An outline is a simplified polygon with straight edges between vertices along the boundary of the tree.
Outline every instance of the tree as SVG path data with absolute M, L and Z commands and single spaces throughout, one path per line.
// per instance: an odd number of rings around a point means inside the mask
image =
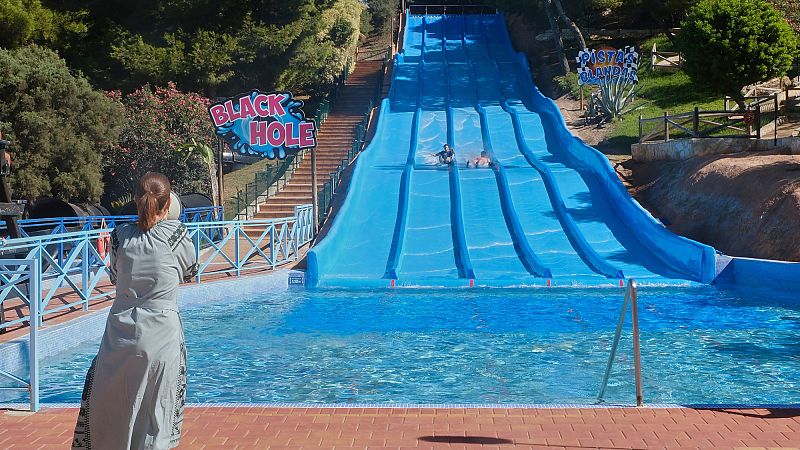
M 576 23 L 566 14 L 564 9 L 560 0 L 552 0 L 559 17 L 566 26 L 570 27 L 577 39 L 581 50 L 587 48 L 585 40 L 582 33 Z
M 791 66 L 796 50 L 796 37 L 786 21 L 769 3 L 761 0 L 703 0 L 691 9 L 678 37 L 678 45 L 685 58 L 684 69 L 697 84 L 729 96 L 735 100 L 741 109 L 745 108 L 742 90 L 744 86 L 785 74 Z
M 0 0 L 0 47 L 13 48 L 35 41 L 41 41 L 52 37 L 55 29 L 54 20 L 54 14 L 49 10 L 43 7 L 39 0 Z
M 143 87 L 124 97 L 117 91 L 108 94 L 123 104 L 128 119 L 118 143 L 106 153 L 103 163 L 103 168 L 106 185 L 103 201 L 107 204 L 132 192 L 136 181 L 148 171 L 157 171 L 165 174 L 170 180 L 175 190 L 180 193 L 198 192 L 208 194 L 212 193 L 213 176 L 210 172 L 208 164 L 201 152 L 186 153 L 183 146 L 188 142 L 210 147 L 214 140 L 213 130 L 207 111 L 210 100 L 197 94 L 178 91 L 174 83 L 169 83 L 166 88 Z
M 319 95 L 326 93 L 347 64 L 352 63 L 352 56 L 358 41 L 360 17 L 364 7 L 358 0 L 334 0 L 319 16 L 318 20 L 313 25 L 312 32 L 302 38 L 293 53 L 286 68 L 277 81 L 277 88 L 291 91 L 296 94 Z
M 0 49 L 0 127 L 7 138 L 12 141 L 11 151 L 14 157 L 10 182 L 15 197 L 33 201 L 42 196 L 53 196 L 66 201 L 78 202 L 97 201 L 103 191 L 101 164 L 103 152 L 118 138 L 124 119 L 122 106 L 93 89 L 85 78 L 73 75 L 64 62 L 55 52 L 36 46 L 27 46 L 12 50 Z
M 558 60 L 560 65 L 561 75 L 564 75 L 570 73 L 569 63 L 565 53 L 563 41 L 560 28 L 556 19 L 553 4 L 553 0 L 544 0 L 546 14 L 551 31 Z

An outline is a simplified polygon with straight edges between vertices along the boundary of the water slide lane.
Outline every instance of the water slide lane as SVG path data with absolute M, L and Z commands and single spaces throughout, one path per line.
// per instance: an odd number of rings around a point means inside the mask
M 510 230 L 515 230 L 509 225 L 505 212 L 502 193 L 499 189 L 499 182 L 492 170 L 461 169 L 460 198 L 463 205 L 464 233 L 470 257 L 479 285 L 482 278 L 503 284 L 532 284 L 536 282 L 535 274 L 550 275 L 536 259 L 519 248 L 518 240 L 513 237 Z M 466 54 L 448 53 L 449 110 L 451 141 L 457 152 L 458 167 L 479 155 L 485 149 L 480 119 L 474 108 L 477 90 L 473 82 L 470 65 L 464 62 Z M 449 34 L 450 29 L 461 33 L 463 21 L 456 15 L 459 20 L 447 17 L 448 41 L 463 42 L 463 34 L 458 37 Z M 520 252 L 525 257 L 525 265 L 520 258 Z
M 521 221 L 530 238 L 540 241 L 531 246 L 546 266 L 552 269 L 556 283 L 573 283 L 592 282 L 593 272 L 608 278 L 620 279 L 624 277 L 624 273 L 604 260 L 588 243 L 562 202 L 558 187 L 551 172 L 526 147 L 524 135 L 515 110 L 503 107 L 508 91 L 507 83 L 502 82 L 497 65 L 493 63 L 474 64 L 477 84 L 491 87 L 484 90 L 483 102 L 488 132 L 494 143 L 494 153 L 498 163 L 510 169 L 505 171 L 511 184 L 511 193 Z
M 445 64 L 441 62 L 425 63 L 422 68 L 421 74 L 422 109 L 419 114 L 417 143 L 413 174 L 410 180 L 407 223 L 401 259 L 397 271 L 397 278 L 402 282 L 412 284 L 429 280 L 453 281 L 466 276 L 461 261 L 457 261 L 456 254 L 458 250 L 454 244 L 454 233 L 458 232 L 452 228 L 451 177 L 447 167 L 439 165 L 433 155 L 447 142 L 447 117 L 445 106 L 447 93 Z M 426 52 L 423 59 L 429 59 Z
M 523 100 L 526 94 L 521 72 L 523 67 L 517 62 L 498 62 L 497 67 L 500 74 L 500 87 L 503 96 L 507 101 L 507 108 L 517 115 L 520 130 L 524 143 L 520 150 L 530 158 L 535 158 L 546 166 L 560 192 L 564 204 L 579 232 L 601 260 L 622 271 L 625 276 L 646 280 L 655 280 L 663 276 L 682 278 L 681 274 L 669 269 L 634 237 L 630 229 L 622 223 L 598 186 L 593 190 L 588 186 L 594 182 L 594 175 L 583 174 L 566 165 L 553 140 L 549 144 L 540 115 L 526 108 Z M 501 17 L 497 16 L 494 26 L 495 32 L 487 32 L 487 36 L 501 37 L 500 23 Z
M 398 145 L 408 148 L 409 132 L 412 128 L 413 112 L 388 112 L 390 105 L 388 99 L 381 104 L 385 114 L 379 121 L 378 132 L 367 150 L 360 156 L 350 184 L 347 197 L 326 237 L 309 254 L 308 262 L 309 285 L 328 286 L 341 286 L 362 285 L 382 278 L 391 243 L 394 221 L 397 214 L 398 196 L 403 171 L 405 154 L 395 151 Z

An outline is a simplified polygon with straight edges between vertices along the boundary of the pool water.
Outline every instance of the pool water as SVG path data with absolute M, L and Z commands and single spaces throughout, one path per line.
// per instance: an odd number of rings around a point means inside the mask
M 595 402 L 623 298 L 623 289 L 497 289 L 360 291 L 346 290 L 290 291 L 183 310 L 189 358 L 188 402 L 419 403 L 590 403 Z M 729 291 L 706 287 L 672 288 L 640 287 L 639 300 L 644 397 L 648 403 L 713 404 L 798 404 L 800 400 L 800 303 L 794 295 L 765 291 Z M 84 376 L 99 342 L 93 342 L 42 364 L 43 402 L 79 402 Z M 633 362 L 630 326 L 627 322 L 606 396 L 607 402 L 630 403 L 634 401 Z

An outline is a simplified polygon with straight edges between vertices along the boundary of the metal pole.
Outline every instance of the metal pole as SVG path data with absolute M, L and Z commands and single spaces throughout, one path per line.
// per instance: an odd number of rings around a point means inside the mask
M 217 138 L 218 156 L 218 189 L 219 205 L 222 206 L 224 205 L 224 178 L 223 159 L 224 145 L 221 139 Z M 218 220 L 223 220 L 223 218 L 219 218 Z
M 38 346 L 39 310 L 41 293 L 40 278 L 40 258 L 35 258 L 28 261 L 30 265 L 29 298 L 29 311 L 30 315 L 29 326 L 29 368 L 30 410 L 35 413 L 40 409 L 39 404 L 39 375 Z
M 631 290 L 632 321 L 633 333 L 633 342 L 636 390 L 636 400 L 639 407 L 643 405 L 642 383 L 641 370 L 640 345 L 638 319 L 637 290 L 636 284 L 634 280 L 629 280 L 629 286 Z
M 669 131 L 668 112 L 664 111 L 664 127 L 665 141 L 669 141 Z
M 314 215 L 314 219 L 313 226 L 314 235 L 315 237 L 319 229 L 318 208 L 319 208 L 317 190 L 317 174 L 316 147 L 311 147 L 311 160 L 312 186 L 312 207 Z
M 693 137 L 695 138 L 699 137 L 699 107 L 695 106 L 694 110 L 693 127 Z
M 621 336 L 622 328 L 624 324 L 628 304 L 631 298 L 630 291 L 631 284 L 629 283 L 625 295 L 623 304 L 617 325 L 614 339 L 612 343 L 612 346 L 607 365 L 601 385 L 600 391 L 597 399 L 602 402 L 610 376 L 613 363 Z

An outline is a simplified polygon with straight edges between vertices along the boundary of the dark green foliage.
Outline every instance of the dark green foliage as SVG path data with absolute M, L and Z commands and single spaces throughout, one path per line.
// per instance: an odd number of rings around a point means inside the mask
M 129 92 L 146 83 L 163 85 L 168 81 L 175 81 L 184 89 L 201 92 L 210 97 L 231 95 L 255 87 L 272 89 L 298 50 L 309 47 L 311 38 L 323 47 L 330 45 L 342 50 L 350 47 L 351 37 L 359 32 L 361 4 L 354 0 L 247 0 L 232 2 L 205 0 L 149 0 L 133 2 L 128 0 L 44 0 L 68 25 L 60 26 L 61 34 L 55 46 L 73 67 L 85 73 L 100 87 Z M 337 10 L 341 19 L 335 23 L 325 15 L 331 10 Z M 309 57 L 301 56 L 296 61 L 307 61 Z M 312 72 L 318 69 L 318 64 L 309 67 Z
M 330 39 L 336 47 L 345 47 L 356 31 L 354 26 L 344 18 L 340 17 L 334 21 L 329 32 Z
M 383 30 L 391 24 L 392 18 L 398 14 L 400 5 L 398 0 L 367 0 L 367 9 L 371 25 L 374 29 Z
M 297 94 L 316 96 L 326 93 L 347 64 L 351 64 L 358 40 L 358 27 L 363 6 L 358 0 L 336 0 L 329 3 L 328 7 L 322 11 L 314 22 L 309 24 L 311 30 L 299 40 L 285 69 L 278 78 L 276 85 L 279 89 L 289 90 Z M 332 31 L 339 22 L 346 22 L 348 26 L 340 26 L 340 30 L 349 31 L 349 35 Z M 331 38 L 335 33 L 339 42 L 335 43 Z
M 32 201 L 41 196 L 54 196 L 64 200 L 81 202 L 98 200 L 103 190 L 100 166 L 103 152 L 118 137 L 124 118 L 121 105 L 91 87 L 85 78 L 74 76 L 63 61 L 53 51 L 35 46 L 27 46 L 12 50 L 0 49 L 0 126 L 6 138 L 12 141 L 13 166 L 10 180 L 15 197 Z
M 791 65 L 796 51 L 796 37 L 786 21 L 769 3 L 759 0 L 704 0 L 691 9 L 684 23 L 677 43 L 685 58 L 684 69 L 692 78 L 699 85 L 730 96 L 741 100 L 741 89 L 747 85 L 785 74 Z
M 0 0 L 0 47 L 13 48 L 34 41 L 42 41 L 53 38 L 55 25 L 54 14 L 42 6 L 40 0 Z

